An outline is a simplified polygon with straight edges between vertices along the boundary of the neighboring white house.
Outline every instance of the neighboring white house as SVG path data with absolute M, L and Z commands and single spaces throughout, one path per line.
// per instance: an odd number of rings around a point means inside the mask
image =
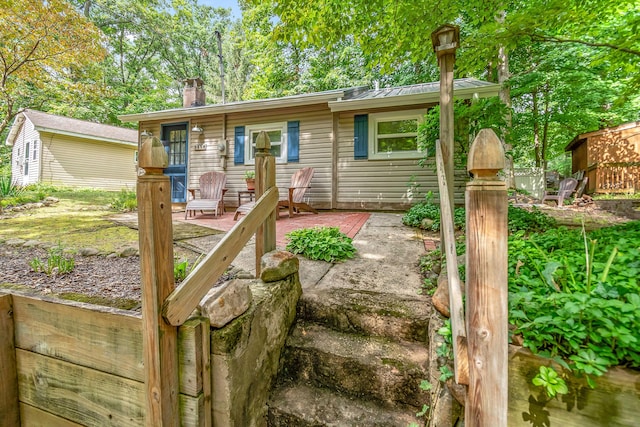
M 6 140 L 7 145 L 12 146 L 12 181 L 20 185 L 26 185 L 40 182 L 58 185 L 115 190 L 126 188 L 135 189 L 137 176 L 136 165 L 136 157 L 138 146 L 138 131 L 65 117 L 27 109 L 17 115 Z
M 243 178 L 245 170 L 254 168 L 255 139 L 259 131 L 266 130 L 269 134 L 277 166 L 276 179 L 281 191 L 287 187 L 294 172 L 303 167 L 312 167 L 316 171 L 306 196 L 313 207 L 321 209 L 343 209 L 402 210 L 416 202 L 416 194 L 408 185 L 409 181 L 419 184 L 422 196 L 428 191 L 438 192 L 437 177 L 432 167 L 419 167 L 418 161 L 425 155 L 417 146 L 418 126 L 426 112 L 439 103 L 439 82 L 380 89 L 357 88 L 343 89 L 278 98 L 245 101 L 205 106 L 201 79 L 187 80 L 182 108 L 125 115 L 119 117 L 122 121 L 138 122 L 139 130 L 159 136 L 169 154 L 169 166 L 164 172 L 171 178 L 173 203 L 186 202 L 189 190 L 197 189 L 199 176 L 208 171 L 221 171 L 227 174 L 226 203 L 233 205 L 238 192 L 246 188 Z M 454 80 L 454 97 L 464 99 L 497 96 L 500 85 L 472 79 Z M 463 203 L 466 174 L 461 173 L 456 181 L 456 203 Z

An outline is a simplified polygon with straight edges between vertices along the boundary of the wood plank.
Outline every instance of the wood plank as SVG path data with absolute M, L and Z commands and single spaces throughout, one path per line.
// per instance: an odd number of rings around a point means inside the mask
M 640 384 L 640 372 L 618 368 L 613 368 L 601 377 L 596 378 L 596 388 L 592 389 L 587 386 L 583 378 L 578 378 L 556 365 L 553 366 L 559 373 L 563 374 L 570 392 L 566 395 L 551 399 L 540 388 L 533 385 L 531 381 L 538 372 L 541 365 L 548 366 L 550 360 L 531 354 L 528 350 L 511 346 L 509 358 L 509 409 L 508 426 L 532 426 L 531 418 L 536 417 L 541 423 L 543 419 L 549 419 L 547 425 L 569 427 L 623 427 L 637 425 L 640 418 L 640 390 L 636 384 Z
M 442 154 L 441 141 L 436 141 L 436 159 L 440 197 L 440 206 L 443 241 L 442 245 L 445 249 L 449 295 L 449 302 L 452 333 L 452 342 L 454 357 L 454 372 L 456 384 L 469 384 L 469 365 L 465 321 L 461 284 L 458 268 L 451 200 L 448 193 L 449 183 L 447 179 L 445 165 Z
M 202 392 L 203 386 L 203 357 L 207 357 L 202 352 L 202 346 L 203 334 L 207 334 L 209 331 L 204 329 L 204 322 L 200 319 L 191 319 L 179 328 L 178 337 L 178 344 L 179 352 L 178 356 L 180 373 L 179 377 L 180 383 L 180 391 L 188 395 L 196 397 Z
M 20 424 L 20 417 L 18 405 L 18 386 L 16 368 L 16 361 L 14 343 L 14 326 L 12 302 L 12 296 L 0 294 L 0 420 L 0 424 L 11 426 L 16 426 Z
M 141 426 L 144 421 L 144 387 L 143 383 L 82 367 L 27 351 L 19 349 L 16 351 L 17 360 L 20 401 L 36 407 L 48 412 L 84 425 L 107 426 Z
M 96 306 L 89 308 L 74 306 L 61 301 L 53 301 L 40 298 L 14 295 L 14 310 L 16 347 L 45 355 L 54 356 L 60 359 L 138 381 L 144 380 L 142 353 L 142 323 L 139 317 L 120 311 L 102 311 Z
M 202 336 L 201 349 L 203 355 L 202 364 L 202 380 L 203 412 L 203 420 L 200 426 L 205 427 L 211 427 L 213 423 L 212 401 L 213 397 L 211 370 L 210 327 L 210 322 L 208 318 L 204 318 L 202 321 L 203 332 Z
M 83 425 L 52 414 L 27 404 L 20 403 L 20 414 L 22 423 L 21 426 L 32 427 L 80 427 Z
M 255 208 L 242 218 L 223 238 L 216 246 L 191 273 L 171 294 L 166 300 L 163 311 L 165 319 L 172 325 L 181 325 L 187 320 L 205 294 L 235 258 L 254 233 L 257 228 L 264 220 L 267 214 L 275 210 L 278 199 L 278 189 L 275 187 L 266 191 L 264 195 L 256 202 Z
M 205 397 L 202 393 L 197 397 L 192 397 L 182 394 L 179 395 L 180 414 L 180 421 L 179 425 L 183 427 L 208 427 L 207 420 L 210 424 L 211 416 L 211 412 L 206 412 L 205 407 Z

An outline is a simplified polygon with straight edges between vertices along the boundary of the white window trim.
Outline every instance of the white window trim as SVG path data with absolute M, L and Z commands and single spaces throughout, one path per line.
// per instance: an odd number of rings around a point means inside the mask
M 368 123 L 368 158 L 375 160 L 398 159 L 411 159 L 422 158 L 425 153 L 419 150 L 412 151 L 380 152 L 377 151 L 377 123 L 380 121 L 390 121 L 396 119 L 400 119 L 404 120 L 411 119 L 417 119 L 418 123 L 418 127 L 424 120 L 424 116 L 427 110 L 409 110 L 369 114 Z
M 288 127 L 287 122 L 279 122 L 273 123 L 247 125 L 245 127 L 245 165 L 255 165 L 255 158 L 251 158 L 252 144 L 252 140 L 251 136 L 252 132 L 280 130 L 282 136 L 280 157 L 275 157 L 276 163 L 281 164 L 287 163 L 287 148 L 288 144 L 287 133 Z

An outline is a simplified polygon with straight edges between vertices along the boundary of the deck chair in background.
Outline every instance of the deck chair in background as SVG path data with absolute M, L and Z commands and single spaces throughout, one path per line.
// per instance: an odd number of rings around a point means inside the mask
M 548 200 L 557 201 L 558 207 L 563 206 L 564 200 L 565 198 L 569 198 L 575 190 L 579 181 L 574 178 L 565 178 L 560 182 L 558 192 L 549 192 L 545 191 L 545 193 L 542 199 L 542 203 Z
M 280 208 L 287 208 L 289 212 L 289 217 L 292 217 L 296 213 L 303 211 L 318 213 L 318 212 L 303 200 L 307 190 L 310 188 L 310 183 L 314 173 L 314 169 L 310 167 L 299 169 L 294 173 L 291 179 L 291 183 L 285 198 L 284 196 L 278 203 L 278 217 Z
M 224 213 L 224 208 L 223 195 L 226 184 L 226 174 L 221 172 L 207 172 L 199 177 L 199 198 L 194 198 L 187 203 L 185 210 L 185 220 L 192 210 L 195 216 L 195 211 L 213 211 L 215 216 L 220 212 Z

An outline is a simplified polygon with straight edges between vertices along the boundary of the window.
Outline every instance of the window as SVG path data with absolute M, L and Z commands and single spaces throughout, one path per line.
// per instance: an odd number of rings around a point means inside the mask
M 34 140 L 33 142 L 32 153 L 32 160 L 37 160 L 38 148 L 38 140 Z
M 245 138 L 248 143 L 245 152 L 245 164 L 255 164 L 255 146 L 257 137 L 262 130 L 266 131 L 269 137 L 271 144 L 271 153 L 275 158 L 277 163 L 286 163 L 287 159 L 287 125 L 286 121 L 281 123 L 275 123 L 255 125 L 250 125 L 246 126 Z
M 398 112 L 370 114 L 368 117 L 368 158 L 373 159 L 404 158 L 418 158 L 423 156 L 418 147 L 418 127 L 423 119 L 424 111 L 420 110 L 410 110 Z
M 29 173 L 29 164 L 30 146 L 30 142 L 26 142 L 25 147 L 24 157 L 23 168 L 23 175 L 28 177 Z

